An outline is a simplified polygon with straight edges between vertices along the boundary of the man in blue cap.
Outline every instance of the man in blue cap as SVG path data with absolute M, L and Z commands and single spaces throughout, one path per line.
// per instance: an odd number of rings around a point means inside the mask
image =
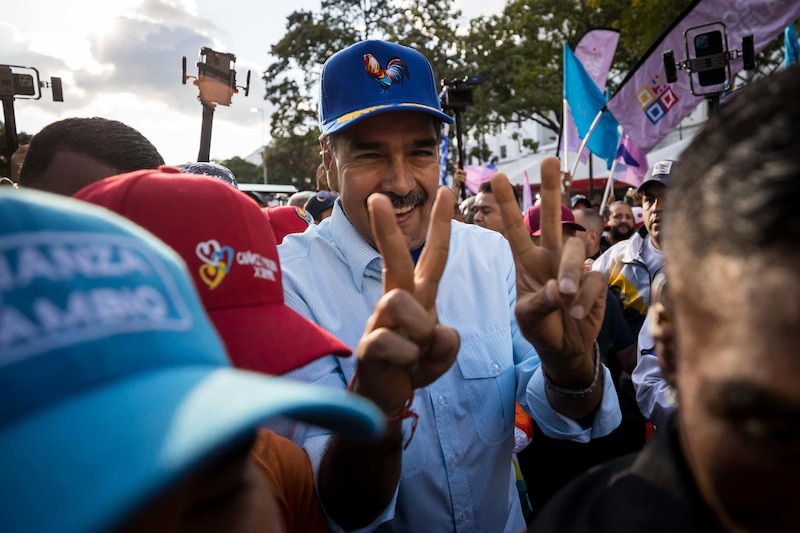
M 519 531 L 525 527 L 510 461 L 513 446 L 515 399 L 528 411 L 548 434 L 556 438 L 584 440 L 609 434 L 621 421 L 613 385 L 592 347 L 602 318 L 606 287 L 601 275 L 583 272 L 584 251 L 579 239 L 569 241 L 562 256 L 558 213 L 560 176 L 557 159 L 543 163 L 543 192 L 547 205 L 543 218 L 544 249 L 536 250 L 525 229 L 510 184 L 502 174 L 492 184 L 509 237 L 477 226 L 448 222 L 448 261 L 438 285 L 439 293 L 426 304 L 442 323 L 457 327 L 462 341 L 456 363 L 439 378 L 422 387 L 415 369 L 408 369 L 417 390 L 407 398 L 388 395 L 382 405 L 392 428 L 401 428 L 403 435 L 384 449 L 384 469 L 373 471 L 373 476 L 400 470 L 400 483 L 386 488 L 396 492 L 392 502 L 368 530 L 393 531 Z M 369 221 L 368 200 L 379 195 L 391 201 L 395 222 L 419 270 L 426 261 L 420 254 L 432 247 L 431 235 L 441 235 L 443 228 L 431 216 L 434 198 L 447 195 L 452 206 L 452 192 L 439 187 L 440 125 L 454 122 L 441 108 L 432 67 L 420 52 L 398 44 L 371 40 L 357 43 L 331 56 L 322 68 L 319 107 L 322 155 L 331 190 L 340 193 L 330 218 L 279 245 L 287 304 L 333 333 L 351 347 L 357 347 L 373 305 L 394 280 L 381 261 L 379 245 Z M 330 439 L 325 431 L 309 430 L 298 436 L 318 473 L 320 496 L 325 509 L 359 507 L 346 491 L 330 491 L 331 482 L 363 471 L 359 458 L 337 465 L 321 457 Z M 371 386 L 349 362 L 330 357 L 315 362 L 291 374 L 301 380 L 360 391 Z M 351 528 L 349 515 L 328 513 L 334 528 Z M 422 292 L 429 281 L 418 275 L 412 281 Z

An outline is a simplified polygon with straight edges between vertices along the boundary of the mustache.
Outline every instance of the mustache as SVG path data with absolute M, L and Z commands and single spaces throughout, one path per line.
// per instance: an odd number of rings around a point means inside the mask
M 424 203 L 428 198 L 428 194 L 423 190 L 414 190 L 403 196 L 401 196 L 391 193 L 384 193 L 390 200 L 394 208 L 401 208 L 409 206 L 413 206 Z

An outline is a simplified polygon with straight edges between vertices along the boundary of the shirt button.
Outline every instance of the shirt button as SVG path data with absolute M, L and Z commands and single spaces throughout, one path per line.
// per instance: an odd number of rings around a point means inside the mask
M 458 459 L 458 457 L 456 453 L 452 453 L 450 456 L 451 461 L 454 462 Z
M 497 373 L 499 370 L 499 365 L 495 363 L 494 362 L 491 366 L 491 368 L 492 372 Z
M 446 402 L 446 398 L 443 396 L 439 396 L 437 400 L 437 401 L 440 405 L 444 405 Z

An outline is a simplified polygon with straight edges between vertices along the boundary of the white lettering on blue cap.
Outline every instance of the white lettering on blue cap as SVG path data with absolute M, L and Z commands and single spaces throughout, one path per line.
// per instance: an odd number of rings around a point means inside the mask
M 172 278 L 153 250 L 140 240 L 121 235 L 74 232 L 33 232 L 0 237 L 0 349 L 5 363 L 80 342 L 86 342 L 121 333 L 161 330 L 181 331 L 190 329 L 192 321 L 188 308 Z

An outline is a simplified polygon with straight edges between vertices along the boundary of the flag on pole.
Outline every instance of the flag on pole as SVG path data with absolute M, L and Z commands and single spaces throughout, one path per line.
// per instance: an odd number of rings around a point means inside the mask
M 613 180 L 623 182 L 635 187 L 641 185 L 649 167 L 646 154 L 641 150 L 629 136 L 623 133 L 618 149 L 614 167 L 614 171 L 612 176 Z
M 523 174 L 524 178 L 523 180 L 522 203 L 522 212 L 526 213 L 533 204 L 529 178 L 528 174 L 527 169 L 523 168 Z
M 731 49 L 741 49 L 742 37 L 753 34 L 755 53 L 759 52 L 784 31 L 786 26 L 800 17 L 800 3 L 796 0 L 752 0 L 732 2 L 728 0 L 694 0 L 656 41 L 629 73 L 618 90 L 608 102 L 608 107 L 620 123 L 623 129 L 643 151 L 649 152 L 704 100 L 704 96 L 694 96 L 691 91 L 689 73 L 678 71 L 678 81 L 669 85 L 666 81 L 662 55 L 664 51 L 673 50 L 678 61 L 686 52 L 684 30 L 716 21 L 723 21 L 726 26 L 728 44 Z M 744 63 L 741 57 L 730 61 L 731 76 L 739 71 Z
M 575 56 L 569 45 L 565 42 L 563 46 L 564 52 L 564 80 L 563 89 L 564 97 L 570 105 L 579 136 L 585 140 L 598 114 L 600 118 L 588 140 L 587 146 L 594 153 L 606 161 L 609 169 L 614 159 L 619 141 L 618 123 L 615 118 L 606 108 L 606 100 L 601 91 Z
M 447 158 L 450 141 L 450 125 L 445 123 L 442 129 L 442 136 L 440 146 L 440 180 L 442 185 L 449 186 L 447 182 Z
M 473 195 L 477 194 L 480 184 L 487 181 L 490 181 L 491 178 L 497 171 L 495 164 L 491 163 L 490 164 L 467 167 L 464 169 L 466 173 L 465 186 Z
M 785 66 L 789 66 L 789 65 L 800 61 L 800 41 L 799 43 L 794 22 L 786 27 L 784 31 L 785 57 Z
M 619 39 L 619 30 L 597 28 L 588 31 L 582 36 L 577 45 L 574 54 L 584 67 L 599 89 L 603 92 L 605 87 L 609 70 L 613 60 Z M 581 142 L 571 111 L 568 107 L 564 124 L 564 130 L 567 136 L 567 149 L 573 153 L 578 154 Z M 581 163 L 588 164 L 589 152 L 585 150 L 581 154 L 580 159 Z

